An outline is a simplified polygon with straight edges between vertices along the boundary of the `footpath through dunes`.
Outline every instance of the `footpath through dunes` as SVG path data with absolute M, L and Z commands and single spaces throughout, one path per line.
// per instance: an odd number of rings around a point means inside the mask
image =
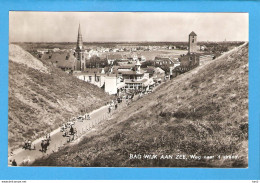
M 32 140 L 32 141 L 51 131 L 67 121 L 69 117 L 75 116 L 92 111 L 104 105 L 108 101 L 110 100 L 110 96 L 104 93 L 103 90 L 95 86 L 80 80 L 64 72 L 59 69 L 46 64 L 37 59 L 17 45 L 10 44 L 9 49 L 9 89 L 8 134 L 9 152 L 14 149 L 21 147 L 26 139 Z
M 124 108 L 121 112 L 116 114 L 102 126 L 98 127 L 98 133 L 94 132 L 90 133 L 77 144 L 64 147 L 58 152 L 54 153 L 47 157 L 35 161 L 32 166 L 58 166 L 117 167 L 248 167 L 247 151 L 248 137 L 248 44 L 245 44 L 229 52 L 219 58 L 197 68 L 163 84 L 154 92 L 130 104 L 128 108 Z M 153 156 L 148 157 L 143 155 L 157 155 L 157 158 Z

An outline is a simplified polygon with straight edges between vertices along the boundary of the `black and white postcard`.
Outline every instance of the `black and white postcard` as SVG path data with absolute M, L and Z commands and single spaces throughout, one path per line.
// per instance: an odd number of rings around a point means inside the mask
M 39 167 L 43 166 L 60 167 L 196 167 L 219 168 L 248 168 L 248 45 L 249 17 L 248 13 L 185 13 L 163 12 L 63 12 L 9 11 L 9 71 L 8 102 L 8 162 L 8 166 L 30 166 Z

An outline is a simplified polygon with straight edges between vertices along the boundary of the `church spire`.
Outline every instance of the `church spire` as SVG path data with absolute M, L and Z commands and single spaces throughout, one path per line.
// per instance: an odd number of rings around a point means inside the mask
M 80 23 L 79 25 L 78 32 L 77 43 L 75 51 L 75 56 L 77 60 L 76 66 L 75 70 L 82 71 L 86 70 L 85 69 L 85 58 L 84 54 L 85 50 L 83 48 L 83 43 L 81 31 L 80 27 Z
M 78 31 L 77 44 L 76 49 L 83 49 L 83 43 L 81 31 L 80 27 L 80 23 L 79 26 Z

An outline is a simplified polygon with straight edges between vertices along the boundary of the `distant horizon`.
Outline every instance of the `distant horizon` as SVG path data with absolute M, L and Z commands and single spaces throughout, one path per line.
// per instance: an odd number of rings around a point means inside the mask
M 166 12 L 44 12 L 22 11 L 9 11 L 9 42 L 76 42 L 77 38 L 79 24 L 80 24 L 82 36 L 84 42 L 187 42 L 189 34 L 193 31 L 197 34 L 197 42 L 207 42 L 222 42 L 226 40 L 231 41 L 248 41 L 249 18 L 248 13 L 188 13 Z
M 111 41 L 105 42 L 99 41 L 87 42 L 83 41 L 83 45 L 85 43 L 188 43 L 188 41 Z M 52 42 L 50 41 L 46 42 L 42 42 L 34 41 L 36 42 L 28 41 L 14 41 L 9 43 L 75 43 L 76 45 L 77 41 L 71 42 L 73 41 L 68 41 Z M 239 41 L 197 41 L 197 43 L 207 42 L 211 43 L 209 42 L 217 42 L 215 43 L 222 42 L 250 42 L 248 41 L 241 41 L 237 40 Z

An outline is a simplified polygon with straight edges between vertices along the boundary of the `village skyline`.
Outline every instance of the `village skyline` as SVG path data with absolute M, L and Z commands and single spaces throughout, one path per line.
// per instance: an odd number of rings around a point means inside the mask
M 183 36 L 193 31 L 200 35 L 199 42 L 210 41 L 210 42 L 233 41 L 248 41 L 248 13 L 162 13 L 140 12 L 136 13 L 124 12 L 66 12 L 59 13 L 55 12 L 15 12 L 13 11 L 9 13 L 10 20 L 9 33 L 9 42 L 76 42 L 77 27 L 80 23 L 82 29 L 83 41 L 87 43 L 104 42 L 179 42 L 187 42 L 187 37 Z M 221 26 L 219 25 L 221 21 Z

